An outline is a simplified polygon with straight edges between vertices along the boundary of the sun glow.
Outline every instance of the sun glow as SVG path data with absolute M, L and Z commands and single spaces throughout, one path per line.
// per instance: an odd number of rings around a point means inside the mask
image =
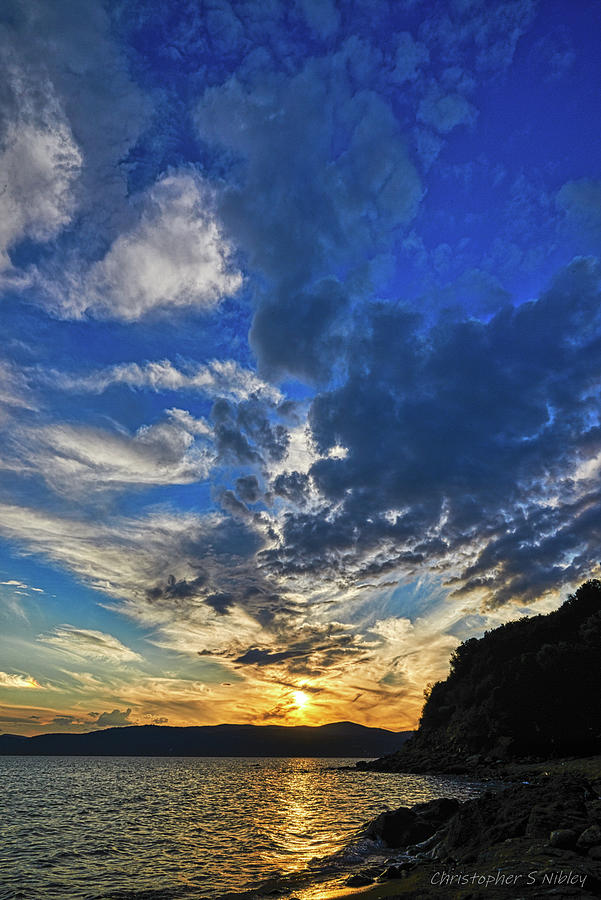
M 307 694 L 303 690 L 298 690 L 293 692 L 294 703 L 299 709 L 303 709 L 308 704 L 309 698 Z

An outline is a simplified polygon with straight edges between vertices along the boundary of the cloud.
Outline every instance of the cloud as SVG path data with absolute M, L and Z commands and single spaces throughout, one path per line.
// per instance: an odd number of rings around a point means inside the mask
M 98 240 L 97 232 L 110 227 L 117 203 L 127 195 L 126 170 L 122 163 L 148 115 L 148 105 L 128 74 L 126 61 L 111 34 L 111 23 L 101 4 L 91 1 L 85 11 L 66 0 L 49 5 L 38 0 L 6 0 L 0 32 L 0 48 L 5 76 L 0 102 L 5 123 L 0 158 L 0 191 L 4 185 L 0 223 L 0 264 L 7 266 L 7 253 L 24 237 L 40 243 L 55 238 L 84 208 L 89 219 L 91 244 Z
M 137 517 L 114 517 L 107 521 L 97 518 L 71 518 L 42 510 L 5 504 L 1 509 L 0 533 L 65 567 L 103 593 L 140 605 L 131 609 L 134 615 L 137 609 L 152 623 L 166 622 L 175 611 L 174 597 L 167 590 L 165 604 L 146 596 L 148 590 L 165 582 L 171 574 L 175 581 L 196 582 L 201 568 L 206 574 L 207 594 L 234 589 L 238 597 L 254 589 L 262 589 L 263 577 L 246 564 L 263 544 L 260 527 L 232 521 L 221 514 L 209 513 L 202 515 L 156 511 Z M 202 618 L 206 612 L 195 602 L 184 602 L 182 609 Z
M 124 645 L 115 637 L 109 634 L 94 630 L 79 628 L 75 626 L 65 624 L 56 627 L 48 634 L 39 636 L 38 640 L 54 649 L 84 658 L 98 659 L 118 663 L 128 663 L 141 660 L 140 655 Z
M 36 679 L 29 675 L 0 672 L 0 687 L 9 688 L 42 688 L 42 685 L 37 682 Z
M 131 725 L 130 717 L 132 710 L 128 708 L 122 711 L 116 708 L 109 712 L 104 712 L 98 716 L 97 722 L 93 723 L 102 728 L 106 727 L 115 726 Z
M 408 32 L 401 32 L 396 38 L 396 51 L 393 70 L 391 74 L 391 79 L 398 84 L 414 81 L 418 76 L 420 68 L 429 61 L 429 52 L 423 43 L 414 40 L 413 36 Z
M 38 593 L 44 593 L 44 590 L 40 588 L 30 586 L 23 582 L 16 580 L 12 579 L 7 581 L 0 581 L 0 586 L 6 586 L 18 588 L 22 589 L 25 591 L 32 591 Z
M 573 480 L 579 462 L 594 458 L 600 449 L 596 401 L 598 391 L 599 263 L 594 259 L 577 259 L 562 271 L 539 299 L 515 308 L 506 305 L 486 323 L 469 319 L 425 329 L 418 316 L 400 307 L 374 304 L 350 342 L 349 358 L 359 361 L 340 385 L 315 397 L 310 410 L 310 424 L 318 455 L 308 473 L 324 504 L 305 512 L 290 508 L 282 514 L 279 545 L 261 551 L 265 564 L 280 575 L 344 573 L 346 577 L 374 577 L 387 571 L 417 572 L 425 565 L 435 565 L 497 602 L 534 598 L 554 584 L 569 584 L 589 574 L 595 562 L 597 496 L 591 482 Z M 275 489 L 288 497 L 296 479 L 293 472 L 274 482 Z M 346 448 L 346 456 L 329 456 L 337 445 Z
M 5 123 L 1 137 L 2 150 L 0 154 L 0 269 L 8 269 L 11 264 L 9 253 L 16 243 L 26 237 L 41 242 L 51 240 L 71 220 L 75 207 L 74 184 L 81 172 L 82 156 L 51 84 L 47 81 L 36 85 L 20 69 L 14 55 L 9 52 L 5 70 L 8 77 L 4 93 L 11 95 L 9 103 L 4 97 L 4 109 L 14 107 Z
M 237 292 L 242 285 L 242 277 L 231 261 L 231 247 L 223 235 L 215 214 L 214 203 L 210 189 L 191 170 L 166 175 L 153 185 L 142 199 L 138 219 L 116 238 L 105 256 L 81 275 L 76 270 L 68 274 L 67 290 L 60 281 L 47 283 L 52 305 L 60 315 L 69 318 L 93 317 L 134 321 L 160 308 L 194 307 L 206 311 L 214 309 L 224 298 Z
M 537 8 L 535 0 L 500 0 L 490 3 L 473 3 L 468 1 L 451 4 L 441 4 L 429 15 L 425 17 L 420 28 L 420 37 L 432 51 L 442 52 L 444 61 L 456 63 L 469 58 L 477 71 L 490 72 L 502 70 L 511 64 L 519 41 L 534 19 Z
M 268 281 L 265 289 L 257 285 L 257 310 L 250 337 L 261 368 L 275 378 L 291 374 L 309 380 L 322 379 L 332 366 L 340 344 L 341 316 L 356 295 L 367 288 L 372 260 L 391 251 L 395 237 L 415 216 L 423 191 L 415 166 L 410 159 L 402 129 L 388 102 L 368 85 L 379 76 L 379 55 L 368 45 L 353 37 L 325 59 L 310 58 L 295 75 L 262 70 L 206 90 L 198 105 L 196 119 L 200 138 L 218 150 L 226 161 L 239 160 L 229 185 L 216 194 L 219 212 L 229 235 L 246 255 L 250 268 Z M 331 274 L 337 269 L 346 273 L 346 285 L 357 284 L 351 296 Z M 295 227 L 289 228 L 290 209 L 294 209 Z M 356 77 L 365 86 L 356 90 Z
M 4 360 L 0 360 L 0 405 L 4 404 L 9 407 L 28 410 L 36 410 L 37 406 L 33 398 L 28 378 L 19 368 L 9 361 Z
M 167 411 L 166 420 L 149 426 L 142 426 L 132 435 L 122 431 L 102 429 L 84 425 L 56 424 L 16 429 L 6 449 L 3 464 L 4 468 L 41 475 L 55 491 L 71 494 L 130 485 L 186 484 L 206 479 L 215 457 L 210 445 L 210 429 L 203 420 L 197 420 L 182 410 Z
M 585 178 L 568 182 L 562 186 L 557 195 L 557 204 L 564 213 L 570 227 L 578 232 L 579 237 L 583 234 L 594 242 L 594 248 L 597 253 L 601 242 L 601 180 Z
M 257 478 L 253 475 L 239 477 L 236 481 L 236 491 L 240 499 L 246 503 L 256 503 L 262 496 L 259 484 Z
M 473 124 L 477 115 L 477 110 L 464 96 L 458 93 L 446 93 L 438 88 L 433 87 L 424 98 L 420 104 L 418 111 L 418 120 L 442 133 L 447 134 L 459 125 L 466 125 Z
M 297 4 L 311 28 L 318 34 L 320 38 L 325 39 L 333 35 L 339 29 L 341 16 L 334 3 L 333 0 L 297 0 Z
M 282 401 L 282 394 L 277 388 L 261 379 L 252 370 L 244 368 L 234 360 L 213 360 L 206 364 L 189 364 L 179 368 L 167 359 L 153 362 L 119 364 L 84 374 L 77 374 L 55 371 L 37 373 L 42 381 L 64 390 L 97 393 L 101 393 L 114 385 L 124 385 L 132 388 L 156 391 L 197 391 L 210 397 L 222 397 L 236 401 L 247 399 L 253 395 L 274 402 Z
M 289 441 L 289 432 L 285 425 L 273 419 L 268 407 L 252 397 L 246 401 L 234 405 L 221 398 L 214 403 L 211 413 L 211 418 L 214 424 L 214 439 L 219 458 L 222 462 L 246 465 L 260 464 L 266 460 L 277 462 L 283 460 L 287 452 Z

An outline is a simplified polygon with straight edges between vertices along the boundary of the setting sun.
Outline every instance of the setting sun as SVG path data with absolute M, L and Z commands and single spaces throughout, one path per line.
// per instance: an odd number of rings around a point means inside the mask
M 309 699 L 308 695 L 302 690 L 298 690 L 293 692 L 293 696 L 294 700 L 296 706 L 301 709 L 305 707 L 308 703 Z

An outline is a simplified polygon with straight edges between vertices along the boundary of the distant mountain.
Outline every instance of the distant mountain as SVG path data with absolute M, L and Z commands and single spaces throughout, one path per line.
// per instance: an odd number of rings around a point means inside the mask
M 294 757 L 374 757 L 394 752 L 413 732 L 392 732 L 384 729 L 370 728 L 349 722 L 339 722 L 316 727 L 306 726 L 262 726 L 225 724 L 216 726 L 180 727 L 146 725 L 118 727 L 87 733 L 62 733 L 46 734 L 28 738 L 10 734 L 0 734 L 0 755 L 133 756 L 219 756 L 254 757 L 271 756 Z
M 528 756 L 547 757 L 592 755 L 601 753 L 601 581 L 592 580 L 582 585 L 557 611 L 507 623 L 487 633 L 481 638 L 467 640 L 452 654 L 450 674 L 446 680 L 435 684 L 427 696 L 418 731 L 393 757 L 360 765 L 367 768 L 401 771 L 459 771 L 463 762 L 470 766 L 493 760 Z

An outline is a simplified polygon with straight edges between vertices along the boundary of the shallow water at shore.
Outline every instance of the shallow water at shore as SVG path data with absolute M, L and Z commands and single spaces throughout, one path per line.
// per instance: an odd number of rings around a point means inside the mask
M 0 826 L 0 900 L 64 900 L 146 900 L 216 898 L 229 891 L 244 891 L 270 877 L 343 867 L 370 848 L 356 844 L 349 855 L 345 850 L 363 823 L 384 810 L 444 796 L 466 799 L 479 793 L 483 786 L 458 779 L 354 771 L 355 759 L 0 757 L 0 780 L 3 798 Z

